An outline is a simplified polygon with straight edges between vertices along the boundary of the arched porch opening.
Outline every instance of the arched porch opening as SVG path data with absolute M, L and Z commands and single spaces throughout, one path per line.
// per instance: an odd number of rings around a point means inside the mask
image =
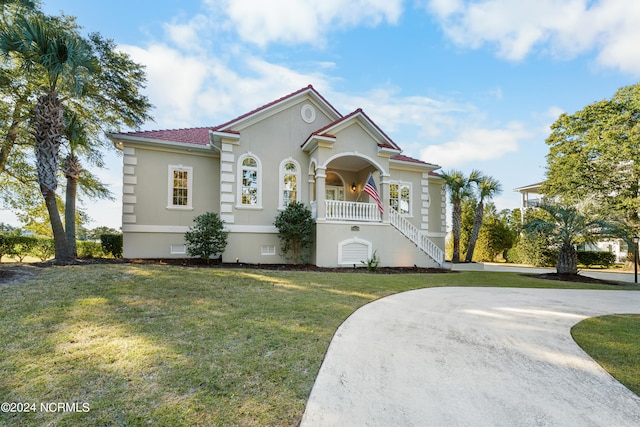
M 315 206 L 313 210 L 317 213 L 317 220 L 326 221 L 382 222 L 388 219 L 385 206 L 388 198 L 388 175 L 381 165 L 369 157 L 356 152 L 351 153 L 339 153 L 329 158 L 322 164 L 316 167 L 314 191 Z M 364 191 L 365 184 L 371 175 L 379 198 L 382 202 L 383 208 L 382 213 L 377 201 L 371 195 Z

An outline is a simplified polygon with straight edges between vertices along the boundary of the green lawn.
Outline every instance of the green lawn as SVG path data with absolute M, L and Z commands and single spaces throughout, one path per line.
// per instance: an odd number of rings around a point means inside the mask
M 640 395 L 640 315 L 619 314 L 586 319 L 574 326 L 571 332 L 575 341 L 603 367 L 624 385 L 635 393 Z
M 540 280 L 511 273 L 478 272 L 392 275 L 359 273 L 286 272 L 123 264 L 45 268 L 23 284 L 0 285 L 0 396 L 2 401 L 37 403 L 37 412 L 17 414 L 0 413 L 0 425 L 31 426 L 112 426 L 202 426 L 223 425 L 288 426 L 297 425 L 330 340 L 340 324 L 359 307 L 384 296 L 411 289 L 440 286 L 485 286 L 552 287 L 595 289 L 618 289 L 623 288 Z M 41 413 L 39 404 L 51 402 L 89 403 L 90 413 Z

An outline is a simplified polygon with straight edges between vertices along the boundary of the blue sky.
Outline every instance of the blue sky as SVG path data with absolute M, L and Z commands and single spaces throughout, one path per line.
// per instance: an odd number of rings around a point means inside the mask
M 115 40 L 119 47 L 148 68 L 147 94 L 154 105 L 155 123 L 145 124 L 144 129 L 188 127 L 216 125 L 311 83 L 344 115 L 360 107 L 410 156 L 441 165 L 443 169 L 480 170 L 500 180 L 505 191 L 495 201 L 499 209 L 519 207 L 519 195 L 511 189 L 543 180 L 549 128 L 561 112 L 575 112 L 591 102 L 611 97 L 617 88 L 638 82 L 640 71 L 640 2 L 634 0 L 277 0 L 126 1 L 44 0 L 44 10 L 52 15 L 61 12 L 75 16 L 87 32 L 95 31 Z M 87 212 L 95 221 L 89 227 L 101 225 L 120 227 L 118 201 L 92 203 Z M 121 187 L 119 158 L 110 153 L 108 169 L 99 173 L 119 199 Z

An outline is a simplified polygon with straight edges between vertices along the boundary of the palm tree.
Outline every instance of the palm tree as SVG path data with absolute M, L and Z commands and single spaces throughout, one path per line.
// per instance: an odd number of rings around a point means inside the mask
M 465 262 L 472 262 L 473 255 L 483 221 L 484 217 L 484 211 L 485 201 L 490 200 L 496 195 L 500 194 L 502 191 L 501 183 L 492 177 L 484 175 L 481 175 L 473 182 L 476 183 L 477 189 L 478 202 L 476 206 L 472 231 L 469 240 Z
M 65 123 L 65 134 L 69 148 L 69 153 L 62 162 L 62 170 L 67 181 L 65 194 L 66 198 L 65 203 L 65 232 L 69 251 L 72 257 L 77 257 L 76 232 L 76 206 L 78 182 L 83 169 L 77 154 L 78 150 L 89 147 L 85 126 L 81 123 L 77 115 L 73 113 L 69 113 L 66 118 Z
M 73 95 L 80 95 L 88 77 L 96 68 L 96 62 L 88 45 L 75 33 L 65 30 L 54 21 L 39 14 L 18 17 L 13 25 L 0 33 L 0 51 L 7 55 L 13 54 L 21 61 L 22 67 L 28 70 L 39 69 L 43 76 L 41 91 L 33 111 L 32 125 L 35 142 L 35 154 L 39 186 L 49 214 L 55 245 L 55 257 L 57 261 L 68 261 L 72 256 L 68 249 L 66 236 L 57 207 L 55 195 L 57 187 L 57 174 L 59 159 L 59 151 L 64 135 L 64 112 L 63 101 L 58 94 L 60 88 Z
M 536 218 L 524 225 L 524 229 L 530 233 L 541 233 L 549 237 L 552 244 L 558 247 L 557 274 L 577 274 L 577 253 L 574 246 L 578 243 L 594 243 L 597 239 L 598 234 L 603 230 L 608 228 L 608 224 L 603 221 L 590 219 L 588 215 L 581 213 L 576 207 L 557 204 L 543 204 L 538 207 L 548 214 L 546 219 Z
M 452 262 L 456 263 L 460 262 L 460 241 L 462 212 L 462 201 L 471 195 L 471 191 L 470 187 L 472 183 L 477 180 L 481 173 L 476 170 L 472 171 L 469 177 L 465 176 L 464 173 L 458 170 L 453 170 L 446 172 L 442 172 L 441 176 L 445 179 L 445 184 L 450 196 L 450 200 L 452 207 L 452 223 L 453 249 Z

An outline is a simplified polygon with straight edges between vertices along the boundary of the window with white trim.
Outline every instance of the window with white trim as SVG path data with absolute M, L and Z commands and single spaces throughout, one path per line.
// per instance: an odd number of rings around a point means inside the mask
M 239 165 L 238 169 L 239 177 L 238 181 L 239 195 L 238 199 L 239 203 L 238 207 L 253 208 L 261 208 L 261 164 L 258 158 L 251 153 L 247 153 L 239 158 Z
M 283 161 L 280 165 L 279 206 L 283 209 L 287 207 L 290 203 L 294 203 L 300 200 L 299 186 L 300 180 L 300 168 L 297 162 L 290 158 Z
M 411 215 L 411 183 L 394 182 L 396 183 L 390 183 L 390 206 L 402 215 Z
M 192 196 L 193 190 L 192 185 L 193 171 L 193 167 L 185 167 L 181 165 L 169 165 L 168 176 L 168 208 L 173 209 L 192 209 Z

